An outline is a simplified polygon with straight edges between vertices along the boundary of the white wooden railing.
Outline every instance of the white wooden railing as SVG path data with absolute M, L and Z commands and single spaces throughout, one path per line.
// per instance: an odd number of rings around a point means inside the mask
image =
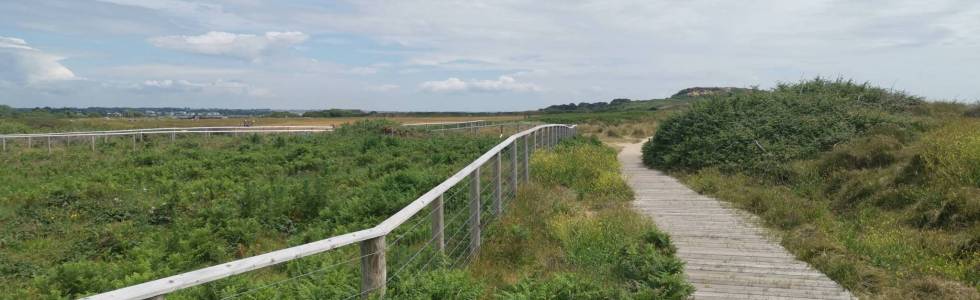
M 48 152 L 52 152 L 52 146 L 59 144 L 66 145 L 74 140 L 89 144 L 94 152 L 99 142 L 108 142 L 108 138 L 130 137 L 135 150 L 137 143 L 144 140 L 146 136 L 161 135 L 169 136 L 171 142 L 180 136 L 192 135 L 233 134 L 233 135 L 255 133 L 306 133 L 331 132 L 336 128 L 330 124 L 323 126 L 242 126 L 150 128 L 119 130 L 59 132 L 47 133 L 30 133 L 0 134 L 0 151 L 4 152 L 18 144 L 29 149 L 33 148 L 37 142 L 46 146 Z M 530 127 L 528 122 L 476 120 L 472 121 L 404 124 L 405 127 L 434 131 L 480 130 L 480 128 L 499 127 L 502 134 L 504 126 Z
M 156 135 L 169 135 L 170 139 L 174 140 L 180 135 L 196 134 L 208 136 L 215 134 L 277 133 L 309 133 L 334 131 L 334 126 L 237 126 L 215 127 L 185 127 L 163 128 L 151 128 L 120 130 L 98 131 L 80 131 L 72 132 L 38 133 L 0 134 L 0 142 L 1 146 L 0 150 L 5 151 L 15 142 L 19 141 L 28 149 L 33 148 L 35 141 L 45 141 L 49 153 L 53 144 L 61 143 L 66 144 L 72 140 L 79 140 L 90 143 L 93 152 L 100 139 L 104 142 L 113 137 L 131 137 L 134 149 L 138 141 L 147 136 Z
M 477 253 L 481 245 L 482 230 L 491 218 L 483 218 L 481 214 L 498 217 L 503 213 L 505 201 L 515 198 L 518 185 L 529 180 L 530 170 L 529 157 L 536 149 L 554 146 L 562 139 L 577 135 L 575 126 L 555 124 L 537 126 L 513 134 L 453 175 L 374 227 L 329 238 L 184 273 L 91 296 L 83 299 L 162 299 L 165 294 L 200 285 L 220 279 L 352 245 L 356 243 L 360 244 L 360 275 L 361 279 L 360 290 L 349 298 L 383 296 L 390 280 L 386 258 L 386 238 L 398 229 L 411 230 L 421 223 L 430 222 L 432 226 L 422 226 L 431 237 L 419 246 L 443 255 L 454 253 L 455 249 L 447 250 L 447 226 L 456 226 L 448 240 L 454 240 L 460 231 L 467 232 L 468 242 L 461 236 L 455 246 L 462 245 L 463 257 L 460 261 L 464 264 Z M 460 193 L 447 194 L 452 189 L 461 190 L 468 185 L 468 206 L 460 216 L 470 216 L 457 223 L 445 217 L 446 202 Z M 403 269 L 424 250 L 420 248 L 410 256 L 407 262 L 393 272 L 393 276 L 398 276 Z M 491 190 L 488 206 L 482 198 L 485 190 Z M 491 170 L 490 178 L 480 178 L 488 166 Z M 404 237 L 404 233 L 393 240 L 390 244 L 396 244 Z M 419 214 L 428 207 L 428 214 Z M 416 221 L 408 223 L 414 216 Z

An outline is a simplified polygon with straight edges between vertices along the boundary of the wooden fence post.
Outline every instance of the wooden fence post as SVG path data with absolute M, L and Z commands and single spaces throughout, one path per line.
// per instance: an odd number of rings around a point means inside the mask
M 471 174 L 471 178 L 470 201 L 469 206 L 471 218 L 470 227 L 470 253 L 473 253 L 479 250 L 481 242 L 481 218 L 480 214 L 481 206 L 481 192 L 480 173 L 481 167 L 477 167 Z
M 515 139 L 511 146 L 511 175 L 510 182 L 511 190 L 516 198 L 517 189 L 518 167 L 517 160 L 518 162 L 517 140 Z M 524 140 L 526 143 L 526 135 Z
M 95 151 L 96 149 L 96 139 L 94 135 L 92 135 L 91 138 L 91 145 L 92 151 Z
M 29 149 L 32 148 L 32 137 L 28 137 L 28 147 Z
M 47 146 L 48 154 L 51 154 L 52 150 L 51 149 L 51 137 L 49 137 L 51 136 L 47 137 Z
M 493 205 L 495 217 L 499 218 L 503 210 L 502 199 L 502 183 L 501 160 L 501 154 L 499 151 L 495 156 L 493 168 L 493 180 L 494 188 L 493 201 Z
M 2 149 L 5 153 L 6 151 L 6 139 L 5 137 L 2 139 L 3 149 Z
M 530 152 L 528 145 L 528 138 L 526 135 L 523 137 L 524 151 L 524 158 L 523 162 L 524 166 L 524 182 L 527 182 L 529 179 L 529 166 L 530 168 L 529 159 L 529 150 Z
M 362 279 L 361 288 L 361 299 L 369 299 L 373 295 L 383 298 L 385 293 L 387 277 L 386 271 L 385 244 L 385 237 L 384 235 L 371 239 L 360 242 L 361 262 L 361 275 Z
M 432 214 L 432 233 L 436 249 L 441 254 L 445 254 L 444 224 L 444 194 L 442 194 L 433 201 L 430 205 L 434 211 Z
M 536 131 L 535 131 L 530 134 L 531 136 L 532 144 L 533 142 L 532 148 L 536 148 L 537 146 L 538 140 L 537 136 L 538 132 Z M 525 144 L 525 148 L 527 148 L 526 142 Z M 525 138 L 525 143 L 527 140 L 527 138 Z
M 552 148 L 557 145 L 558 137 L 558 128 L 556 127 L 551 127 L 551 131 L 550 136 L 551 134 L 551 139 L 552 145 L 551 143 Z
M 546 127 L 544 131 L 544 138 L 545 144 L 544 142 L 545 148 L 550 148 L 551 146 L 551 137 L 552 139 L 551 131 L 551 127 Z

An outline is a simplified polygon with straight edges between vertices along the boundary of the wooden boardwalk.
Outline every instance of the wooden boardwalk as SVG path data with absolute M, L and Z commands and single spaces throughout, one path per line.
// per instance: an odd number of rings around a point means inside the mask
M 688 279 L 695 287 L 694 299 L 854 299 L 852 295 L 836 283 L 804 262 L 798 260 L 770 238 L 766 231 L 759 226 L 755 217 L 748 213 L 734 208 L 729 204 L 694 192 L 673 178 L 658 171 L 649 169 L 642 165 L 640 154 L 641 144 L 624 144 L 619 156 L 623 171 L 636 194 L 634 208 L 653 219 L 659 228 L 669 234 L 678 250 L 677 256 L 686 263 L 685 272 Z

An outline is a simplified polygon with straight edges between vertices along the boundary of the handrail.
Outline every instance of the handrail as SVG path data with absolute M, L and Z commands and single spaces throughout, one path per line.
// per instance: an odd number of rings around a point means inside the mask
M 414 123 L 402 124 L 402 126 L 420 126 L 439 125 L 460 124 L 474 123 L 479 122 L 485 122 L 485 120 L 472 120 L 470 121 L 461 121 L 455 122 L 451 121 L 447 122 L 436 122 L 418 123 Z
M 48 133 L 29 133 L 7 134 L 0 134 L 0 138 L 15 138 L 38 137 L 61 137 L 84 136 L 119 135 L 144 133 L 143 134 L 162 132 L 168 133 L 175 132 L 199 132 L 203 133 L 219 131 L 232 131 L 247 130 L 264 132 L 282 130 L 296 130 L 301 129 L 327 131 L 335 129 L 333 125 L 328 125 L 324 126 L 317 125 L 313 126 L 230 126 L 208 127 L 185 127 L 151 128 L 97 131 L 54 132 Z
M 373 260 L 371 264 L 361 264 L 381 268 L 381 271 L 361 270 L 362 278 L 376 276 L 379 271 L 382 278 L 362 281 L 362 293 L 367 293 L 380 288 L 383 294 L 385 267 L 383 255 L 384 237 L 414 216 L 468 176 L 477 175 L 481 167 L 496 157 L 496 163 L 500 162 L 498 155 L 510 145 L 513 154 L 517 154 L 517 139 L 523 139 L 524 170 L 525 174 L 521 176 L 527 181 L 529 147 L 535 147 L 539 144 L 544 145 L 554 145 L 562 138 L 574 136 L 577 132 L 575 125 L 549 124 L 534 127 L 514 134 L 495 146 L 453 175 L 374 227 L 309 243 L 229 262 L 147 282 L 83 298 L 95 300 L 110 299 L 147 299 L 235 275 L 361 242 L 363 251 L 366 243 L 372 243 L 370 247 L 378 247 L 379 241 L 382 252 L 380 259 L 375 255 L 362 256 L 362 260 Z M 372 282 L 381 286 L 364 287 L 365 282 Z M 529 136 L 535 137 L 534 146 L 529 145 Z

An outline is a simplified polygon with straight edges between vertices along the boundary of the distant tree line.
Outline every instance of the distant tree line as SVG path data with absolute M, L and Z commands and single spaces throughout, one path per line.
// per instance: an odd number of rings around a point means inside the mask
M 70 107 L 62 107 L 58 108 L 52 107 L 15 108 L 5 105 L 0 105 L 0 117 L 10 118 L 15 117 L 35 118 L 39 117 L 60 118 L 117 117 L 143 117 L 181 115 L 195 115 L 216 114 L 224 116 L 263 116 L 274 112 L 269 109 L 234 109 L 212 108 L 185 108 L 163 107 L 89 107 L 82 108 Z
M 366 116 L 370 114 L 361 110 L 353 109 L 328 109 L 326 110 L 308 111 L 303 113 L 301 117 L 314 117 L 318 118 L 333 117 L 357 117 Z
M 690 88 L 682 89 L 669 98 L 676 99 L 692 98 L 696 97 L 709 96 L 722 95 L 722 96 L 757 90 L 757 87 L 747 88 L 725 87 L 694 87 Z
M 611 100 L 608 103 L 603 101 L 592 103 L 587 102 L 552 105 L 540 110 L 542 112 L 594 112 L 614 110 L 621 108 L 632 101 L 631 99 L 621 98 Z

